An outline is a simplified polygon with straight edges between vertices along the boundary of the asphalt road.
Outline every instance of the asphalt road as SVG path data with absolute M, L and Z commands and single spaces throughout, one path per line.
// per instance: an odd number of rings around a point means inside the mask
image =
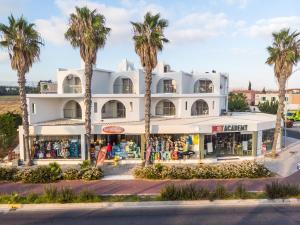
M 4 213 L 0 213 L 0 225 L 24 225 L 39 224 L 46 225 L 50 224 L 61 225 L 92 225 L 96 224 L 107 225 L 168 225 L 217 225 L 268 225 L 300 225 L 300 206 L 284 206 L 286 207 L 274 206 L 247 207 L 211 207 L 207 208 L 195 207 L 139 208 L 117 209 L 87 209 L 79 210 L 49 211 L 23 212 L 19 211 Z
M 287 136 L 290 137 L 298 139 L 300 139 L 300 122 L 295 122 L 293 127 L 291 128 L 287 128 Z

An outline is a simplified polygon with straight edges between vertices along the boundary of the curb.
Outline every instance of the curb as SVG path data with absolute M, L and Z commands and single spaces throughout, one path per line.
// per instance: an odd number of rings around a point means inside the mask
M 0 211 L 36 211 L 67 210 L 77 210 L 94 209 L 107 208 L 105 209 L 114 208 L 120 208 L 118 209 L 127 208 L 162 208 L 168 207 L 172 208 L 193 207 L 226 207 L 239 206 L 243 207 L 260 206 L 300 206 L 300 199 L 292 198 L 288 199 L 276 199 L 272 200 L 266 199 L 260 199 L 238 200 L 216 200 L 212 201 L 206 200 L 184 201 L 160 201 L 138 202 L 111 202 L 89 203 L 78 203 L 56 204 L 0 204 Z

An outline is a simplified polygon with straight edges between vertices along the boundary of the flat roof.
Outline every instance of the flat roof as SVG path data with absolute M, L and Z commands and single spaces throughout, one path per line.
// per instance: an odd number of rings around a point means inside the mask
M 247 128 L 242 131 L 245 132 L 250 132 L 271 129 L 275 127 L 276 116 L 262 113 L 232 113 L 232 115 L 222 116 L 207 116 L 191 118 L 177 118 L 155 117 L 151 118 L 151 133 L 160 133 L 164 134 L 173 133 L 212 133 L 212 127 L 220 125 L 247 125 Z M 116 122 L 110 122 L 113 120 L 105 120 L 102 122 L 92 124 L 93 133 L 103 134 L 103 127 L 110 126 L 119 126 L 123 128 L 125 134 L 144 134 L 144 120 L 140 121 Z M 62 130 L 62 126 L 66 132 L 70 131 L 71 132 L 80 130 L 84 133 L 84 121 L 75 119 L 56 119 L 58 120 L 47 121 L 35 124 L 34 127 L 48 127 L 49 129 Z

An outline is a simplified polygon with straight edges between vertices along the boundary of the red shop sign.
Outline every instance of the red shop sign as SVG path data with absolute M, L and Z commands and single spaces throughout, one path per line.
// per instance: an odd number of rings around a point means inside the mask
M 224 128 L 224 126 L 222 125 L 215 125 L 217 126 L 212 126 L 212 133 L 214 133 L 223 132 Z
M 106 126 L 108 127 L 105 127 L 101 130 L 105 133 L 112 134 L 119 134 L 124 132 L 124 128 L 117 126 Z

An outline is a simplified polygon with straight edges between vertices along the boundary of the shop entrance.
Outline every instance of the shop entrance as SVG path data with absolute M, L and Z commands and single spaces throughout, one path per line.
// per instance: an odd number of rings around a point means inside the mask
M 91 157 L 95 159 L 97 159 L 98 152 L 99 152 L 102 147 L 107 147 L 107 150 L 106 159 L 140 159 L 141 157 L 141 139 L 140 135 L 135 135 L 115 134 L 111 134 L 107 135 L 94 135 L 94 137 L 92 141 L 91 142 Z
M 205 152 L 205 156 L 208 157 L 215 157 L 238 156 L 248 156 L 252 154 L 252 134 L 242 134 L 239 132 L 231 132 L 229 133 L 219 133 L 211 135 L 205 135 L 204 146 Z

